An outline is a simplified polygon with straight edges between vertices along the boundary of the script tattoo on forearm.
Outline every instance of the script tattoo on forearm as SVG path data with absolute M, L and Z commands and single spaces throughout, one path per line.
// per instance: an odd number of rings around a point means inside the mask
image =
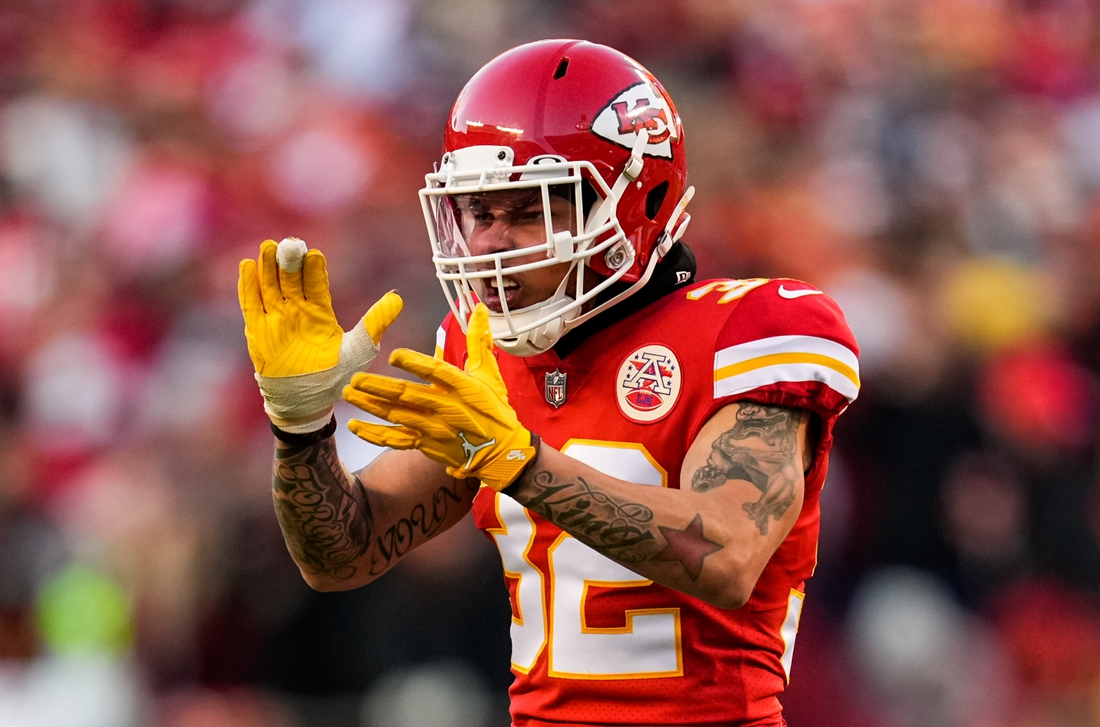
M 308 573 L 327 576 L 335 580 L 350 580 L 358 571 L 357 562 L 369 551 L 369 575 L 380 575 L 417 545 L 439 533 L 452 508 L 477 493 L 479 483 L 474 479 L 452 479 L 449 485 L 438 488 L 427 501 L 414 505 L 408 514 L 374 535 L 375 524 L 359 474 L 348 474 L 338 459 L 334 441 L 329 439 L 308 448 L 277 448 L 274 470 L 273 494 L 276 512 L 289 550 L 297 563 Z
M 717 488 L 734 479 L 747 480 L 762 493 L 758 501 L 744 504 L 742 508 L 754 522 L 762 535 L 768 534 L 770 519 L 779 521 L 795 500 L 795 485 L 800 474 L 796 454 L 797 433 L 804 413 L 789 408 L 742 402 L 736 415 L 736 424 L 714 440 L 708 462 L 694 473 L 691 486 L 693 491 L 704 492 Z
M 636 564 L 648 561 L 661 561 L 679 563 L 691 580 L 697 580 L 702 570 L 703 558 L 722 547 L 703 536 L 702 517 L 697 513 L 689 525 L 682 530 L 654 523 L 654 512 L 644 505 L 623 500 L 607 494 L 581 477 L 556 482 L 553 472 L 539 471 L 531 477 L 520 503 L 568 532 L 601 554 L 625 564 Z
M 475 495 L 480 485 L 476 479 L 453 479 L 450 485 L 438 488 L 432 495 L 429 503 L 417 503 L 407 516 L 400 519 L 376 537 L 376 546 L 372 552 L 370 574 L 378 575 L 386 571 L 393 563 L 410 551 L 414 544 L 419 544 L 437 534 L 445 521 L 451 506 L 461 504 L 465 495 Z M 420 541 L 415 540 L 419 533 Z
M 273 496 L 276 513 L 289 551 L 301 568 L 311 574 L 327 576 L 335 580 L 348 580 L 354 576 L 357 569 L 353 564 L 366 550 L 370 542 L 372 519 L 365 491 L 359 479 L 347 473 L 338 459 L 333 437 L 314 445 L 300 448 L 277 448 L 274 463 Z

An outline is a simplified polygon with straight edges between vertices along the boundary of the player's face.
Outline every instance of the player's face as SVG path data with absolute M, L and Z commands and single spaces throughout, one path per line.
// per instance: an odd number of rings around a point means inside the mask
M 546 251 L 547 233 L 541 191 L 537 189 L 510 190 L 458 196 L 455 200 L 470 253 L 476 256 L 538 246 L 531 254 L 508 259 L 504 263 L 507 268 L 547 260 Z M 496 278 L 475 279 L 475 292 L 491 311 L 502 312 L 502 296 L 512 312 L 546 300 L 554 293 L 572 266 L 568 263 L 561 263 L 503 276 L 503 289 L 498 290 Z M 565 196 L 550 194 L 550 217 L 554 232 L 567 231 L 576 233 L 574 204 Z

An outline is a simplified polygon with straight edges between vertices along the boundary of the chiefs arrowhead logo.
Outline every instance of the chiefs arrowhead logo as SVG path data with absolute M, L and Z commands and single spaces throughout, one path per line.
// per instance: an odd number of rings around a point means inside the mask
M 648 82 L 642 81 L 627 89 L 610 101 L 598 114 L 591 127 L 593 133 L 628 149 L 632 149 L 637 133 L 649 134 L 649 139 L 644 151 L 645 155 L 672 158 L 671 141 L 677 140 L 677 129 L 671 108 L 665 97 Z

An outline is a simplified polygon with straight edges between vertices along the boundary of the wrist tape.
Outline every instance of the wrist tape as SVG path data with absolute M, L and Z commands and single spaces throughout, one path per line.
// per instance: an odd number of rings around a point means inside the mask
M 320 429 L 328 423 L 332 406 L 340 397 L 343 387 L 347 385 L 355 373 L 366 369 L 377 355 L 379 349 L 366 330 L 362 318 L 353 329 L 343 334 L 337 366 L 321 371 L 286 377 L 266 377 L 259 374 L 255 375 L 264 399 L 264 408 L 269 417 L 285 420 L 307 420 L 293 425 L 280 424 L 280 429 L 297 433 L 304 433 Z

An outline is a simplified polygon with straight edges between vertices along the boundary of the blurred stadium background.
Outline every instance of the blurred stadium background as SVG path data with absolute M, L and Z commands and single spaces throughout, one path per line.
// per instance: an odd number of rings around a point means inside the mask
M 438 153 L 445 114 L 465 79 L 498 51 L 538 37 L 585 37 L 638 57 L 665 82 L 685 121 L 695 199 L 689 236 L 704 277 L 792 276 L 825 288 L 843 305 L 862 346 L 863 393 L 840 424 L 824 509 L 819 569 L 809 589 L 786 705 L 792 727 L 1071 727 L 1100 725 L 1100 431 L 1100 2 L 1082 0 L 8 0 L 0 8 L 0 720 L 7 727 L 499 727 L 507 724 L 507 614 L 497 555 L 468 522 L 369 588 L 346 594 L 314 594 L 301 581 L 282 543 L 268 492 L 272 444 L 246 352 L 235 294 L 236 264 L 264 239 L 298 235 L 330 255 L 337 310 L 346 326 L 383 292 L 396 287 L 408 304 L 385 344 L 429 350 L 446 306 L 435 282 L 416 192 Z M 343 452 L 352 465 L 372 456 L 345 436 Z

